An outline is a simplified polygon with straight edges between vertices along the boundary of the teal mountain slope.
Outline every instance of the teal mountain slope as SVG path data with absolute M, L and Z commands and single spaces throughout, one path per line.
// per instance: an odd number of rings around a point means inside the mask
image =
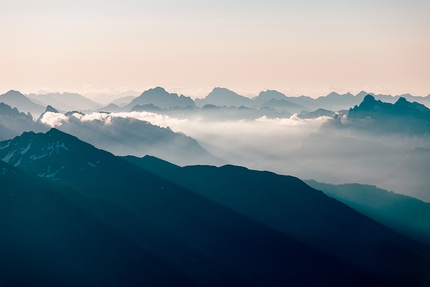
M 114 286 L 118 285 L 139 286 L 144 282 L 151 285 L 196 285 L 204 283 L 210 286 L 281 286 L 294 285 L 317 286 L 424 286 L 429 283 L 429 261 L 415 249 L 415 243 L 307 185 L 297 178 L 232 166 L 194 166 L 181 168 L 152 157 L 138 158 L 120 158 L 60 131 L 53 129 L 44 134 L 26 133 L 12 140 L 0 142 L 1 174 L 2 217 L 1 225 L 9 232 L 1 233 L 2 247 L 10 251 L 1 266 L 10 266 L 8 281 L 17 285 L 23 277 L 14 273 L 22 266 L 32 271 L 40 286 L 64 283 L 65 278 L 72 277 L 66 285 Z M 32 192 L 42 181 L 48 190 L 41 187 Z M 17 173 L 31 179 L 16 178 Z
M 426 244 L 430 244 L 430 204 L 409 196 L 398 194 L 381 189 L 374 186 L 357 184 L 345 184 L 337 185 L 321 183 L 311 180 L 304 181 L 314 188 L 322 191 L 329 196 L 334 198 L 344 203 L 365 215 L 379 222 L 404 235 Z

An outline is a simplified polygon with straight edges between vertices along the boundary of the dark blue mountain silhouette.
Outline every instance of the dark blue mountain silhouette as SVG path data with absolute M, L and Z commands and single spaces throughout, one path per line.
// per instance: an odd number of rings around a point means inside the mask
M 182 168 L 152 157 L 138 158 L 119 158 L 60 131 L 53 129 L 44 134 L 27 133 L 8 141 L 0 142 L 0 182 L 2 186 L 0 193 L 0 225 L 3 231 L 0 235 L 2 278 L 9 285 L 52 285 L 75 286 L 82 285 L 127 286 L 154 285 L 209 285 L 284 286 L 288 285 L 323 286 L 418 286 L 429 282 L 429 261 L 416 253 L 414 243 L 305 184 L 297 178 L 231 166 L 220 167 L 198 166 Z
M 347 117 L 347 121 L 343 121 L 342 127 L 372 132 L 380 134 L 400 134 L 408 136 L 422 136 L 426 137 L 430 130 L 430 109 L 423 105 L 416 102 L 411 103 L 404 98 L 399 98 L 396 103 L 392 104 L 383 102 L 375 99 L 373 95 L 367 95 L 363 100 L 361 104 L 350 109 Z
M 430 243 L 430 210 L 430 204 L 409 196 L 398 194 L 381 189 L 374 186 L 358 184 L 345 184 L 337 185 L 321 183 L 311 180 L 304 181 L 314 188 L 322 191 L 329 196 L 334 198 L 344 203 L 365 215 L 383 224 L 404 235 L 429 245 Z

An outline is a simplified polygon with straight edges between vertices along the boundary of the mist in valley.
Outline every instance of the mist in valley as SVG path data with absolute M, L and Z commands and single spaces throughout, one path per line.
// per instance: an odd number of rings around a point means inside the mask
M 426 138 L 412 140 L 405 134 L 378 135 L 369 131 L 336 128 L 336 121 L 329 117 L 321 117 L 310 119 L 299 118 L 296 114 L 287 118 L 268 118 L 264 116 L 254 120 L 209 120 L 199 117 L 177 117 L 149 112 L 123 112 L 121 113 L 95 113 L 84 115 L 76 113 L 68 116 L 58 113 L 45 113 L 41 121 L 47 125 L 58 128 L 94 145 L 118 155 L 133 155 L 141 157 L 147 154 L 159 157 L 180 165 L 206 164 L 215 165 L 233 164 L 259 170 L 267 170 L 282 174 L 334 184 L 349 183 L 371 184 L 398 193 L 413 196 L 428 202 L 430 198 L 426 188 L 430 185 L 427 175 L 430 171 L 430 153 L 427 148 L 412 143 L 424 143 Z
M 323 125 L 332 120 L 325 117 L 315 119 L 305 120 L 293 116 L 285 119 L 270 119 L 262 118 L 255 121 L 217 122 L 206 123 L 198 121 L 183 123 L 175 128 L 195 138 L 211 153 L 224 159 L 228 159 L 229 163 L 245 166 L 252 169 L 273 171 L 280 174 L 292 175 L 304 179 L 314 179 L 318 181 L 337 184 L 344 183 L 354 183 L 371 184 L 398 193 L 413 196 L 429 202 L 428 188 L 430 181 L 426 175 L 430 174 L 430 150 L 410 144 L 411 140 L 405 140 L 402 134 L 385 137 L 363 132 L 357 133 L 340 130 L 326 129 Z

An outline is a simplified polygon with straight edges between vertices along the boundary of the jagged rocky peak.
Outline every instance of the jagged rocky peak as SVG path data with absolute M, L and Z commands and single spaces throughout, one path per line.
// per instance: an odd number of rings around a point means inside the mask
M 58 113 L 58 109 L 57 111 L 55 108 L 50 105 L 49 104 L 46 108 L 45 113 L 47 112 Z

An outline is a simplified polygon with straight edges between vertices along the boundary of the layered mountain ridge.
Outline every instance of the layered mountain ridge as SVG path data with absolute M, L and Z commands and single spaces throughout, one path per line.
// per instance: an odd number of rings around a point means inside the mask
M 419 253 L 416 244 L 307 185 L 297 178 L 228 165 L 223 167 L 203 166 L 179 167 L 152 157 L 138 158 L 120 158 L 55 129 L 44 134 L 26 133 L 11 140 L 0 142 L 1 174 L 3 187 L 1 191 L 3 219 L 0 223 L 7 232 L 0 235 L 1 245 L 9 247 L 6 258 L 16 258 L 7 268 L 6 282 L 16 283 L 26 279 L 16 276 L 20 266 L 29 271 L 36 263 L 38 272 L 29 272 L 29 278 L 39 285 L 63 283 L 67 286 L 85 285 L 124 285 L 137 286 L 142 283 L 184 285 L 203 283 L 210 285 L 284 286 L 290 284 L 299 284 L 325 286 L 384 286 L 422 286 L 429 282 L 429 261 Z M 29 249 L 26 262 L 20 251 L 23 233 L 37 249 Z M 41 185 L 30 197 L 31 186 Z M 68 258 L 61 265 L 59 258 Z M 44 257 L 38 257 L 39 252 L 45 253 Z M 72 275 L 71 281 L 64 280 Z

